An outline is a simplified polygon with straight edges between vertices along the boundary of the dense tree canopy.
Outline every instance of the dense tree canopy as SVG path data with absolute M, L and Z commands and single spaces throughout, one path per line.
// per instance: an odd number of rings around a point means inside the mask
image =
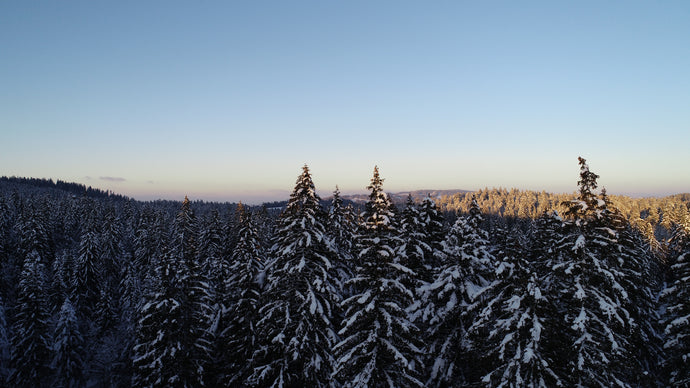
M 690 195 L 636 199 L 607 195 L 584 159 L 580 159 L 580 175 L 574 195 L 497 189 L 434 197 L 411 197 L 404 203 L 394 203 L 383 188 L 383 179 L 375 168 L 366 201 L 352 202 L 336 188 L 332 199 L 322 200 L 305 165 L 288 202 L 255 207 L 188 200 L 142 202 L 75 184 L 41 179 L 0 178 L 0 386 L 36 387 L 71 386 L 430 386 L 547 387 L 558 386 L 688 386 L 690 379 L 690 306 L 690 216 Z

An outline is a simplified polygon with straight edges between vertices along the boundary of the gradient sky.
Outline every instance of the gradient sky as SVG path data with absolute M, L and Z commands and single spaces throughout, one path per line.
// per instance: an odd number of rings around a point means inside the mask
M 287 198 L 304 163 L 309 165 L 319 192 L 326 197 L 338 184 L 343 192 L 363 192 L 377 164 L 388 190 L 502 187 L 565 192 L 575 192 L 578 178 L 577 156 L 584 156 L 610 194 L 659 195 L 690 191 L 690 1 L 675 1 L 211 1 L 0 1 L 0 175 L 40 177 L 75 181 L 142 199 L 163 198 L 256 202 Z

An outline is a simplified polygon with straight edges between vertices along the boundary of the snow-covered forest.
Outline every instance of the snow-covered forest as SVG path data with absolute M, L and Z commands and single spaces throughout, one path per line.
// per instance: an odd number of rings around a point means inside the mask
M 690 385 L 690 213 L 686 196 L 676 196 L 668 207 L 644 211 L 598 188 L 598 177 L 581 158 L 575 196 L 536 194 L 533 200 L 516 198 L 523 192 L 494 189 L 456 197 L 409 199 L 405 204 L 393 204 L 375 167 L 366 204 L 347 202 L 336 189 L 329 201 L 321 200 L 305 165 L 286 206 L 276 207 L 182 201 L 142 202 L 74 184 L 26 179 L 4 179 L 0 185 L 0 386 L 33 387 L 129 386 L 144 387 L 444 387 L 455 386 L 518 387 L 646 387 Z

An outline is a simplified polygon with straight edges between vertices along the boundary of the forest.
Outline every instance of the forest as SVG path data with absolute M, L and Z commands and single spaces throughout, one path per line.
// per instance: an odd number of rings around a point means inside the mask
M 609 196 L 583 158 L 579 158 L 579 176 L 572 195 L 499 188 L 395 202 L 385 191 L 378 168 L 374 168 L 365 203 L 350 202 L 336 189 L 328 200 L 321 199 L 305 164 L 287 203 L 261 206 L 197 201 L 141 201 L 74 183 L 30 178 L 0 177 L 0 386 L 25 387 L 690 387 L 690 193 L 655 199 Z

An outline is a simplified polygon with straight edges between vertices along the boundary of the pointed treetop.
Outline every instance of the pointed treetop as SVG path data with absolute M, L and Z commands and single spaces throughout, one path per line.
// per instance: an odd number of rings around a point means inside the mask
M 580 179 L 578 182 L 580 197 L 580 199 L 589 203 L 594 196 L 593 192 L 597 187 L 597 180 L 600 176 L 590 171 L 585 159 L 581 157 L 577 157 L 580 165 Z

